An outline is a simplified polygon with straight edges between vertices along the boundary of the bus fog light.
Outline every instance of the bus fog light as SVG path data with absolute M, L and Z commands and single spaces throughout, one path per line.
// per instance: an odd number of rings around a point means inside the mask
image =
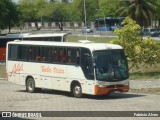
M 99 85 L 100 88 L 101 86 L 101 88 L 106 86 L 103 85 Z
M 129 86 L 129 82 L 128 82 L 124 84 L 125 86 Z

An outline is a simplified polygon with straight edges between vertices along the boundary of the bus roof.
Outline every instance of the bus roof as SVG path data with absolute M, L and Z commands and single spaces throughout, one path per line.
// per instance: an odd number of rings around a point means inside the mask
M 69 33 L 17 33 L 13 34 L 7 34 L 3 36 L 0 36 L 0 39 L 4 38 L 2 39 L 7 38 L 32 38 L 36 37 L 34 38 L 39 37 L 55 37 L 67 35 Z
M 29 41 L 31 42 L 25 41 L 16 40 L 14 41 L 6 43 L 9 44 L 19 44 L 28 45 L 32 45 L 47 46 L 56 46 L 63 47 L 61 46 L 66 47 L 82 47 L 90 49 L 92 51 L 97 50 L 112 49 L 123 49 L 120 45 L 105 43 L 100 43 L 88 42 L 84 43 L 74 42 L 58 42 L 42 41 L 38 41 L 40 42 L 34 41 Z

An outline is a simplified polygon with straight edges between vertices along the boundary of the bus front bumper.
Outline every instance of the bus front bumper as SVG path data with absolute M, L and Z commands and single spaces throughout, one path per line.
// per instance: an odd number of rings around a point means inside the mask
M 106 95 L 110 93 L 111 92 L 128 92 L 129 90 L 129 85 L 113 85 L 104 87 L 99 85 L 95 85 L 94 90 L 94 95 L 105 95 L 106 93 Z

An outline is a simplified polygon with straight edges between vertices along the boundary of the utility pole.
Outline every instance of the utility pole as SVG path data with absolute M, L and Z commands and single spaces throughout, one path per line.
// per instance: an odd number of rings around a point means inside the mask
M 105 26 L 106 36 L 108 36 L 107 33 L 107 27 L 105 14 L 103 12 L 104 16 L 104 22 Z
M 85 0 L 84 1 L 84 26 L 86 29 L 86 41 L 87 39 L 87 32 L 86 19 L 86 9 Z

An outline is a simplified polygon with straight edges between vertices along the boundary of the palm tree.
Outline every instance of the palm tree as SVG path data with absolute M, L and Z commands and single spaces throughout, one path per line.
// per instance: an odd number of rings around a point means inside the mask
M 116 12 L 116 14 L 119 14 L 119 16 L 124 16 L 122 17 L 129 16 L 134 20 L 138 22 L 137 23 L 141 26 L 145 26 L 145 27 L 150 25 L 151 23 L 151 19 L 155 14 L 157 12 L 156 9 L 158 8 L 158 4 L 157 4 L 156 0 L 128 0 L 124 1 L 124 0 L 119 3 L 121 3 L 120 7 L 121 6 Z

